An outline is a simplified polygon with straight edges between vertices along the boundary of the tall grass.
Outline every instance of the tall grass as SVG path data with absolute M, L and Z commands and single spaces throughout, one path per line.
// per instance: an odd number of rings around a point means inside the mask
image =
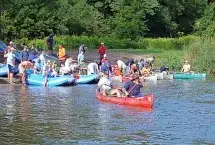
M 179 71 L 180 71 L 181 67 L 181 66 L 183 63 L 183 59 L 185 52 L 182 50 L 171 50 L 169 51 L 165 51 L 165 52 L 160 54 L 160 55 L 156 57 L 155 65 L 158 66 L 168 65 L 170 69 L 170 70 Z
M 192 70 L 196 72 L 202 72 L 211 73 L 215 74 L 215 40 L 214 38 L 209 40 L 207 39 L 199 39 L 198 41 L 194 41 L 188 45 L 185 45 L 183 49 L 179 51 L 177 50 L 173 50 L 167 51 L 158 56 L 158 57 L 156 60 L 156 65 L 159 66 L 166 64 L 168 64 L 171 70 L 179 71 L 181 68 L 185 60 L 188 60 L 192 67 Z
M 112 36 L 101 37 L 93 36 L 58 36 L 54 37 L 56 43 L 55 44 L 55 48 L 56 50 L 59 44 L 63 44 L 64 45 L 66 49 L 74 49 L 78 48 L 81 44 L 85 44 L 89 49 L 95 49 L 99 46 L 101 42 L 104 42 L 107 47 L 108 45 L 108 49 L 148 49 L 152 50 L 154 49 L 159 50 L 157 49 L 164 50 L 180 50 L 189 45 L 194 41 L 199 39 L 199 37 L 193 36 L 187 36 L 179 38 L 142 38 L 137 41 L 132 40 L 128 39 L 120 39 L 116 37 Z M 46 38 L 42 39 L 38 39 L 27 41 L 28 45 L 32 45 L 34 42 L 38 48 L 45 49 L 47 47 L 45 42 Z M 26 42 L 26 39 L 22 39 L 25 40 Z
M 193 70 L 200 72 L 215 73 L 215 39 L 207 39 L 203 40 L 203 38 L 201 41 L 197 41 L 188 47 L 185 52 L 186 52 L 184 58 L 185 59 L 189 60 L 193 67 Z M 211 41 L 212 40 L 214 41 Z

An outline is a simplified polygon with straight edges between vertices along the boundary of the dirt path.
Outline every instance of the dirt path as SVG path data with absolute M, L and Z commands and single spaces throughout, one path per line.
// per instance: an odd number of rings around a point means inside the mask
M 107 55 L 110 62 L 112 63 L 117 59 L 119 59 L 125 61 L 129 59 L 129 58 L 133 58 L 137 60 L 139 60 L 143 58 L 147 58 L 153 56 L 153 54 L 135 54 L 123 52 L 112 52 L 110 51 L 112 50 L 108 51 Z M 85 60 L 92 60 L 94 59 L 99 60 L 99 56 L 97 52 L 96 53 L 96 49 L 95 52 L 91 50 L 92 51 L 87 51 L 85 54 Z M 72 51 L 67 54 L 73 57 L 76 58 L 77 58 L 77 51 Z

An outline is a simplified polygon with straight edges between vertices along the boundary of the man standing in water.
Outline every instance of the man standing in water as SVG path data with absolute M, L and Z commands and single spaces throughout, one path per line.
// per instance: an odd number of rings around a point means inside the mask
M 53 50 L 54 42 L 53 34 L 50 34 L 46 42 L 47 43 L 48 53 L 53 54 Z

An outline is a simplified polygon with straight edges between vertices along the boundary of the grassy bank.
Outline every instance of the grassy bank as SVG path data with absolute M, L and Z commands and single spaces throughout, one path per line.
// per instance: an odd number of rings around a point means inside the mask
M 190 45 L 184 46 L 184 48 L 182 50 L 178 51 L 179 50 L 174 50 L 166 51 L 162 53 L 157 57 L 156 61 L 156 65 L 159 66 L 166 64 L 168 64 L 171 70 L 178 71 L 180 70 L 185 60 L 188 60 L 192 67 L 192 70 L 196 72 L 204 72 L 212 74 L 215 74 L 215 40 L 214 38 L 212 39 L 201 39 L 197 41 L 192 42 Z
M 71 49 L 77 49 L 81 44 L 85 44 L 89 49 L 95 49 L 99 46 L 101 42 L 104 42 L 107 47 L 108 45 L 108 49 L 139 49 L 160 50 L 181 50 L 185 47 L 190 45 L 193 41 L 199 40 L 201 38 L 194 36 L 188 36 L 177 38 L 140 38 L 139 40 L 121 39 L 117 39 L 119 38 L 109 36 L 105 37 L 89 36 L 91 37 L 85 36 L 57 36 L 53 39 L 55 39 L 55 48 L 56 50 L 59 44 L 63 44 L 64 45 L 66 49 L 70 50 Z M 25 42 L 31 46 L 34 42 L 38 48 L 42 49 L 46 49 L 46 47 L 47 47 L 45 42 L 46 38 L 42 39 L 38 39 L 32 40 L 23 39 L 18 41 L 21 43 Z
M 115 37 L 102 37 L 90 36 L 92 37 L 84 36 L 55 36 L 55 49 L 57 50 L 58 44 L 63 44 L 68 51 L 78 48 L 81 44 L 85 44 L 88 48 L 89 51 L 94 51 L 97 49 L 101 42 L 104 42 L 107 47 L 108 47 L 108 51 L 124 53 L 143 54 L 156 54 L 157 58 L 156 59 L 156 66 L 161 66 L 165 64 L 169 64 L 169 68 L 178 72 L 183 64 L 184 60 L 188 60 L 192 66 L 192 70 L 196 72 L 202 72 L 215 73 L 215 38 L 208 39 L 204 39 L 199 37 L 193 36 L 188 36 L 177 38 L 158 38 L 154 39 L 150 38 L 142 38 L 137 41 L 133 41 L 129 39 L 119 39 Z M 24 42 L 28 43 L 31 46 L 34 42 L 38 48 L 45 49 L 47 44 L 45 42 L 46 38 L 42 39 L 37 39 L 29 41 L 25 40 Z

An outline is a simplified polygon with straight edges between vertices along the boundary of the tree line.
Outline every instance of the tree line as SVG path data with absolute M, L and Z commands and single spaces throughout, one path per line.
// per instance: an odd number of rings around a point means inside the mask
M 133 40 L 143 37 L 179 37 L 185 35 L 196 33 L 202 35 L 206 33 L 213 36 L 215 32 L 215 5 L 212 0 L 149 0 L 72 0 L 1 0 L 0 5 L 0 12 L 1 16 L 0 23 L 0 39 L 17 39 L 26 38 L 30 39 L 39 38 L 43 38 L 52 33 L 56 35 L 76 35 L 99 36 L 106 36 L 108 35 L 120 38 L 129 38 Z

